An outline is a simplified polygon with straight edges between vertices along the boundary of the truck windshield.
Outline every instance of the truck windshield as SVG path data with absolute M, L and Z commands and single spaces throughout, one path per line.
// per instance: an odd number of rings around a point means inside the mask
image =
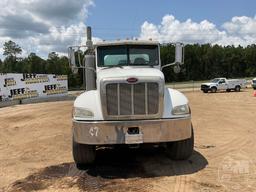
M 106 46 L 98 47 L 97 51 L 98 57 L 98 67 L 119 66 L 124 66 L 133 65 L 131 66 L 159 65 L 158 45 L 119 45 L 117 46 Z
M 216 79 L 211 80 L 212 83 L 218 83 L 220 79 L 216 78 Z

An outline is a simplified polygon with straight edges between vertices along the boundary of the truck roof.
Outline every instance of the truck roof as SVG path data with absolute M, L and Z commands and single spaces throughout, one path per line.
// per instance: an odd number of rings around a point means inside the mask
M 115 41 L 106 41 L 98 42 L 94 44 L 95 47 L 104 46 L 119 45 L 159 45 L 159 42 L 158 41 L 144 40 L 117 40 Z

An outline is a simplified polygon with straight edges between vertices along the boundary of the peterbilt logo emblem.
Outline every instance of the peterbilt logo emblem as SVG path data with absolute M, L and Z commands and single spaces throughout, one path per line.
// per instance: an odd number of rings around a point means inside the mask
M 137 78 L 131 77 L 132 78 L 128 78 L 126 81 L 129 83 L 135 83 L 139 80 Z

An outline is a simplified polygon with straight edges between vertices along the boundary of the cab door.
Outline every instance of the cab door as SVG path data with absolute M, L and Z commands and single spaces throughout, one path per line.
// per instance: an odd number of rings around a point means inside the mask
M 221 90 L 226 90 L 228 87 L 227 83 L 225 79 L 220 79 L 218 83 L 218 89 Z

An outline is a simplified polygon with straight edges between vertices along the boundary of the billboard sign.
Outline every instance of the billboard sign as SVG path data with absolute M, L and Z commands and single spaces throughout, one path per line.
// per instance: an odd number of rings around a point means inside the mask
M 42 74 L 31 74 L 25 73 L 21 74 L 11 73 L 0 73 L 0 102 L 15 100 L 44 97 L 57 96 L 63 96 L 67 95 L 68 91 L 68 84 L 67 75 Z

